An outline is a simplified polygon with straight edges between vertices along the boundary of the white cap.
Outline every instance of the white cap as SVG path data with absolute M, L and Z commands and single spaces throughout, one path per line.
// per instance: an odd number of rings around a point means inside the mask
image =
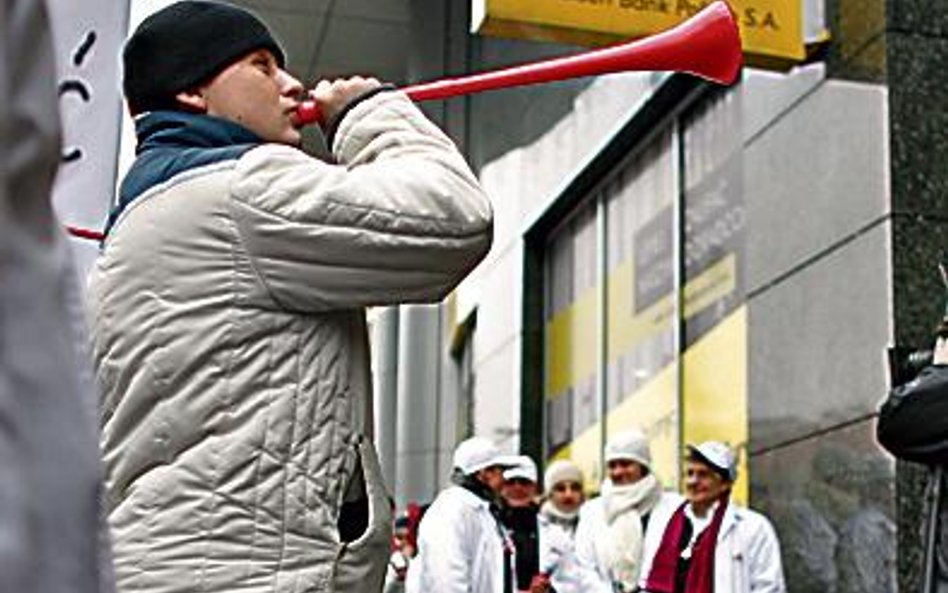
M 575 482 L 581 484 L 583 483 L 583 476 L 579 467 L 571 460 L 561 459 L 553 462 L 548 466 L 544 475 L 544 487 L 547 493 L 550 493 L 556 484 L 562 482 Z
M 635 461 L 650 470 L 651 458 L 648 441 L 643 433 L 636 429 L 630 429 L 614 434 L 607 442 L 604 453 L 606 464 L 610 461 L 621 459 Z
M 524 455 L 516 456 L 517 465 L 504 471 L 503 476 L 505 480 L 510 480 L 518 478 L 527 480 L 534 483 L 538 482 L 538 471 L 535 462 L 529 457 Z
M 501 454 L 500 450 L 488 439 L 483 437 L 472 437 L 460 443 L 456 448 L 453 455 L 453 467 L 459 470 L 466 475 L 471 475 L 482 469 L 493 466 L 512 467 L 517 466 L 517 458 L 515 457 Z
M 705 463 L 717 470 L 729 481 L 734 482 L 737 478 L 738 473 L 737 469 L 736 456 L 731 448 L 724 443 L 717 441 L 706 441 L 697 445 L 689 444 L 687 448 L 689 452 L 689 457 L 693 458 L 698 461 Z

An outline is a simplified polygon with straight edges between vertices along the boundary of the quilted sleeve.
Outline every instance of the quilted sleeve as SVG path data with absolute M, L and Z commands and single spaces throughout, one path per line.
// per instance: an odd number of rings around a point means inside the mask
M 249 152 L 239 161 L 231 190 L 233 215 L 253 267 L 279 306 L 304 312 L 404 302 L 430 302 L 442 299 L 486 254 L 492 238 L 492 209 L 482 189 L 454 144 L 401 93 L 385 92 L 355 106 L 341 123 L 335 139 L 337 164 L 324 163 L 288 146 L 266 145 Z

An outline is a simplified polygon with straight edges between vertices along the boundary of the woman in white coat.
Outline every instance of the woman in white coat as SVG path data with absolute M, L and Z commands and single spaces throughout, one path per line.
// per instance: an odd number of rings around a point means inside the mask
M 488 439 L 474 437 L 461 443 L 455 450 L 453 484 L 439 493 L 419 524 L 418 553 L 409 566 L 405 593 L 514 593 L 513 544 L 499 520 L 497 501 L 503 482 L 503 469 L 517 465 L 514 458 L 503 456 Z
M 695 446 L 689 445 L 686 463 L 686 501 L 675 508 L 665 508 L 655 513 L 647 529 L 641 589 L 653 593 L 785 593 L 779 544 L 773 528 L 766 516 L 730 502 L 730 490 L 737 476 L 735 455 L 724 443 L 710 441 Z
M 582 472 L 576 464 L 569 460 L 557 460 L 549 465 L 544 475 L 545 499 L 538 514 L 539 536 L 539 554 L 540 574 L 535 577 L 530 589 L 531 593 L 545 592 L 551 589 L 558 593 L 584 593 L 588 590 L 583 581 L 583 573 L 577 564 L 574 547 L 575 532 L 578 524 L 580 507 L 584 500 Z

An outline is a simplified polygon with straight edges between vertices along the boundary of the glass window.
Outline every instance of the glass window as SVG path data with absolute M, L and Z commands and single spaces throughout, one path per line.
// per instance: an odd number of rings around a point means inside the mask
M 657 137 L 637 155 L 613 173 L 614 180 L 606 190 L 606 224 L 608 239 L 606 243 L 606 353 L 608 418 L 606 434 L 633 427 L 643 431 L 650 439 L 655 473 L 669 486 L 678 482 L 678 397 L 676 359 L 676 213 L 677 196 L 675 134 L 669 129 Z
M 747 315 L 744 303 L 744 244 L 746 216 L 743 187 L 741 111 L 739 92 L 721 92 L 690 111 L 682 118 L 683 180 L 684 191 L 683 208 L 683 251 L 686 282 L 684 290 L 684 353 L 682 357 L 682 440 L 687 443 L 713 439 L 725 441 L 738 448 L 746 447 L 748 431 L 747 382 Z M 734 489 L 736 500 L 746 501 L 747 489 L 746 455 L 741 455 L 740 478 Z
M 746 313 L 743 276 L 745 211 L 743 193 L 740 93 L 718 92 L 695 106 L 609 173 L 576 211 L 548 236 L 544 257 L 545 449 L 548 456 L 569 455 L 595 481 L 601 474 L 601 449 L 604 439 L 614 432 L 635 427 L 648 434 L 655 472 L 668 488 L 677 486 L 683 444 L 712 438 L 740 447 L 747 441 L 746 349 Z M 735 489 L 738 500 L 746 500 L 746 470 Z
M 597 372 L 596 351 L 598 305 L 597 236 L 595 206 L 587 206 L 580 209 L 548 238 L 545 257 L 544 292 L 546 296 L 544 329 L 545 439 L 544 448 L 550 456 L 577 442 L 599 419 L 596 391 Z

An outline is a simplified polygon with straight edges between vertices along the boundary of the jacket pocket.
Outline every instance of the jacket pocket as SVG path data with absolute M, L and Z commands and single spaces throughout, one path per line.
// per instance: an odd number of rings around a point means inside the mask
M 385 487 L 380 466 L 372 443 L 361 437 L 356 446 L 358 450 L 363 479 L 365 485 L 368 514 L 367 526 L 364 532 L 354 540 L 340 545 L 332 592 L 337 593 L 358 593 L 381 590 L 389 557 L 391 536 L 392 511 L 389 495 Z

